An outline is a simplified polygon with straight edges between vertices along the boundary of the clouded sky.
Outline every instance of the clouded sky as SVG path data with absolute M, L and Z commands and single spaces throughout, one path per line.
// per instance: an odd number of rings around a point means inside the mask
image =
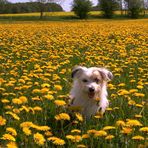
M 72 2 L 74 0 L 63 0 L 63 4 L 62 2 L 61 5 L 65 11 L 70 11 Z M 29 2 L 30 0 L 8 0 L 8 1 L 13 3 L 18 2 Z M 91 0 L 95 6 L 97 4 L 98 0 Z M 31 0 L 33 1 L 34 1 L 36 0 Z

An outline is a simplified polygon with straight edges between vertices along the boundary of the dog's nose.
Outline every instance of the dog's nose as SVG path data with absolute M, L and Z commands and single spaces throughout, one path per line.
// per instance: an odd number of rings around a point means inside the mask
M 96 90 L 92 87 L 90 87 L 89 90 L 89 92 L 94 92 Z

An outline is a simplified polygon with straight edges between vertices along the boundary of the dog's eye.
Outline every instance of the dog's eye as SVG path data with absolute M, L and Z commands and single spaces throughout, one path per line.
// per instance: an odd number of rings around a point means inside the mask
M 86 83 L 87 82 L 89 81 L 86 79 L 81 80 Z
M 101 81 L 97 78 L 93 80 L 97 83 L 98 83 Z

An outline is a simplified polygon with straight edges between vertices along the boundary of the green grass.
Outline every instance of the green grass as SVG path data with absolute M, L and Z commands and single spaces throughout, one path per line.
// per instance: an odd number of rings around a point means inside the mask
M 78 17 L 75 16 L 73 12 L 46 12 L 45 11 L 44 16 L 41 20 L 40 17 L 40 13 L 30 13 L 14 14 L 0 14 L 0 21 L 74 21 L 79 20 Z M 96 11 L 92 11 L 87 19 L 87 20 L 102 19 L 101 12 Z M 124 14 L 125 15 L 121 15 L 119 11 L 117 11 L 114 16 L 113 19 L 118 20 L 130 19 Z M 148 18 L 148 14 L 147 14 L 143 17 L 142 14 L 140 18 L 144 18 Z

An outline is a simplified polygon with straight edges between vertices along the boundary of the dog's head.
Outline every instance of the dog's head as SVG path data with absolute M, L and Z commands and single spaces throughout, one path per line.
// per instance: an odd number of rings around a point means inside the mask
M 76 79 L 79 84 L 77 85 L 79 85 L 79 89 L 80 89 L 86 93 L 87 93 L 89 98 L 94 98 L 99 94 L 102 89 L 102 86 L 112 79 L 113 78 L 113 74 L 108 70 L 105 68 L 92 67 L 88 68 L 80 66 L 78 66 L 74 68 L 72 72 L 72 78 Z

